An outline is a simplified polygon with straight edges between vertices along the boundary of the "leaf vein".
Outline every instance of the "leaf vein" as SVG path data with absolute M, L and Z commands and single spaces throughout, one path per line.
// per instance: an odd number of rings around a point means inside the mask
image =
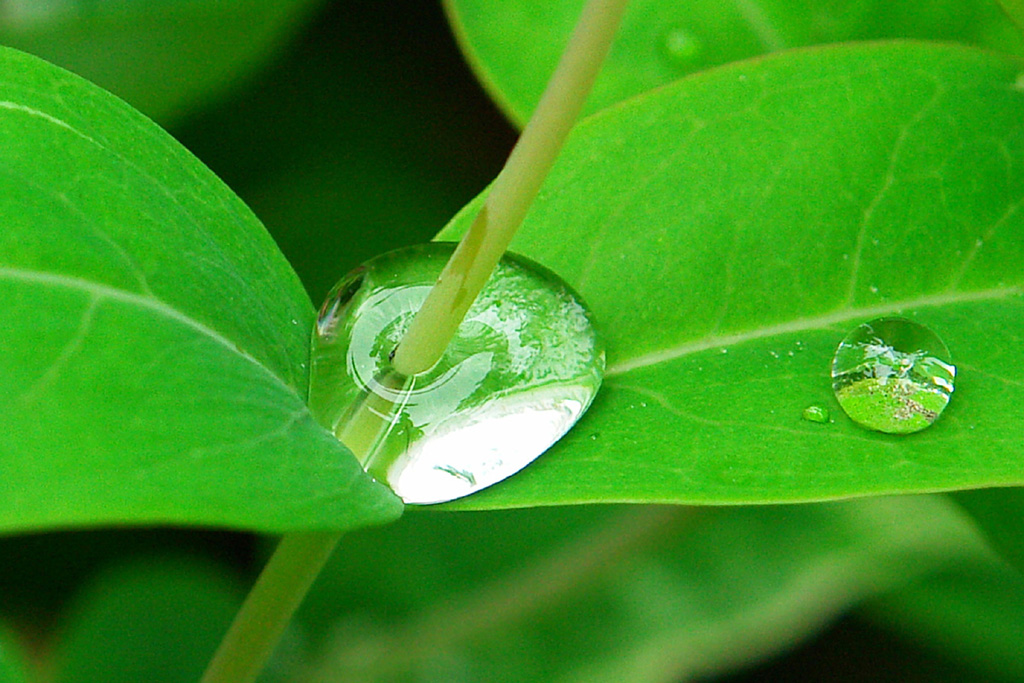
M 897 313 L 906 309 L 925 308 L 951 304 L 995 300 L 1021 296 L 1024 292 L 1021 287 L 1004 287 L 970 292 L 944 293 L 860 308 L 845 307 L 819 316 L 803 318 L 727 335 L 710 336 L 685 342 L 676 346 L 649 353 L 609 365 L 605 376 L 610 378 L 638 369 L 666 362 L 711 349 L 726 347 L 778 335 L 824 329 L 854 320 L 870 318 Z
M 934 91 L 931 97 L 900 130 L 894 143 L 882 185 L 865 208 L 860 223 L 851 260 L 851 275 L 846 300 L 846 305 L 851 305 L 855 300 L 867 235 L 875 214 L 882 202 L 887 196 L 896 182 L 896 168 L 910 133 L 938 104 L 946 92 L 941 83 L 936 82 Z
M 99 295 L 92 294 L 77 329 L 73 335 L 64 345 L 48 369 L 20 397 L 21 403 L 30 403 L 55 382 L 68 364 L 81 348 L 91 328 L 95 313 L 102 299 Z
M 4 109 L 24 113 L 42 119 L 69 131 L 96 146 L 105 148 L 101 143 L 59 118 L 37 109 L 25 105 L 10 101 L 0 101 L 0 109 Z
M 248 353 L 237 344 L 212 328 L 193 318 L 169 304 L 152 296 L 142 295 L 89 281 L 81 278 L 55 273 L 39 272 L 9 267 L 0 267 L 0 280 L 6 280 L 76 290 L 89 294 L 96 301 L 107 299 L 146 309 L 158 315 L 189 327 L 201 335 L 222 346 L 256 366 L 289 391 L 295 394 L 295 389 L 284 379 L 256 358 Z

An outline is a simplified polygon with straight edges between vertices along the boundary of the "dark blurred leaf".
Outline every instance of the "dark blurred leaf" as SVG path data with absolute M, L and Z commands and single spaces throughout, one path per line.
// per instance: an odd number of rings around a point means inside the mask
M 975 667 L 983 676 L 976 680 L 1016 682 L 1024 680 L 1024 577 L 1014 570 L 993 563 L 982 567 L 976 566 L 927 578 L 871 603 L 866 611 L 872 619 L 899 633 L 903 637 L 923 647 L 932 649 L 937 655 Z
M 1024 0 L 999 0 L 999 3 L 1010 18 L 1017 24 L 1018 28 L 1024 30 Z
M 22 653 L 20 644 L 12 631 L 0 623 L 0 683 L 26 683 L 30 680 L 27 667 L 27 660 Z
M 964 507 L 973 517 L 998 552 L 1020 571 L 1024 572 L 1024 534 L 1021 529 L 1024 518 L 1024 488 L 997 488 L 995 489 L 969 490 L 951 494 L 954 500 Z
M 317 584 L 302 615 L 322 651 L 320 664 L 302 681 L 675 681 L 728 671 L 792 646 L 859 600 L 900 585 L 955 558 L 972 558 L 986 552 L 957 508 L 941 497 L 909 497 L 820 505 L 705 510 L 678 508 L 600 508 L 536 510 L 479 514 L 410 514 L 393 527 L 347 539 Z
M 623 25 L 587 105 L 588 113 L 708 67 L 789 48 L 839 42 L 896 38 L 916 38 L 959 42 L 1018 52 L 1024 47 L 1024 42 L 992 0 L 932 0 L 923 3 L 910 0 L 747 0 L 725 3 L 713 0 L 680 3 L 673 0 L 632 0 Z M 513 121 L 523 124 L 536 104 L 581 11 L 583 0 L 552 2 L 545 0 L 444 0 L 457 36 L 480 80 Z
M 240 94 L 175 131 L 177 136 L 235 190 L 262 219 L 318 304 L 335 281 L 360 262 L 394 248 L 428 241 L 454 213 L 493 178 L 513 140 L 511 130 L 483 96 L 453 42 L 437 3 L 336 2 L 282 60 L 264 74 L 255 89 Z
M 128 2 L 124 0 L 8 0 L 0 4 L 0 44 L 22 49 L 68 69 L 108 89 L 148 115 L 165 122 L 181 116 L 219 92 L 235 86 L 267 58 L 304 23 L 305 18 L 324 0 L 172 0 Z
M 243 597 L 242 586 L 228 579 L 223 568 L 192 559 L 158 556 L 147 560 L 136 560 L 102 572 L 82 591 L 64 618 L 54 662 L 57 683 L 193 683 L 198 680 L 240 605 Z M 260 680 L 264 682 L 281 680 L 290 652 L 297 645 L 295 633 L 291 633 L 275 663 Z
M 86 529 L 4 536 L 0 537 L 0 614 L 8 615 L 17 623 L 31 629 L 48 630 L 52 625 L 52 616 L 65 605 L 84 580 L 123 557 L 157 553 L 201 554 L 226 564 L 247 565 L 254 560 L 254 544 L 251 538 L 239 533 L 214 530 L 159 528 Z

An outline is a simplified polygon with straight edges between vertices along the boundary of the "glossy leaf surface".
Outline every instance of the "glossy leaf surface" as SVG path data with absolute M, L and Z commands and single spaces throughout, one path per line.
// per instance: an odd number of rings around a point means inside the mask
M 238 83 L 301 25 L 320 0 L 162 0 L 158 2 L 126 2 L 115 0 L 10 0 L 0 7 L 0 44 L 20 49 L 62 66 L 108 89 L 148 115 L 163 121 L 178 118 L 197 104 Z
M 1024 97 L 1017 84 L 1020 62 L 972 50 L 910 42 L 804 50 L 709 71 L 611 109 L 579 125 L 512 246 L 565 278 L 590 305 L 607 342 L 609 364 L 604 390 L 576 429 L 520 476 L 457 505 L 480 508 L 601 501 L 646 501 L 719 504 L 798 501 L 1024 483 L 1024 414 L 1014 408 L 1024 402 L 1024 302 L 1021 273 L 1024 179 Z M 919 435 L 897 436 L 868 432 L 846 420 L 831 395 L 829 367 L 837 343 L 857 324 L 882 315 L 900 315 L 929 325 L 947 344 L 958 368 L 957 391 L 941 419 Z M 800 419 L 811 404 L 828 405 L 836 421 L 824 425 Z M 458 236 L 473 214 L 467 209 L 440 237 Z
M 165 133 L 112 96 L 59 69 L 13 50 L 0 51 L 0 269 L 0 337 L 4 351 L 0 361 L 0 531 L 104 523 L 218 524 L 272 530 L 339 527 L 390 520 L 401 508 L 391 494 L 364 477 L 354 458 L 314 421 L 305 406 L 309 337 L 314 311 L 297 278 L 254 216 L 223 184 Z
M 308 627 L 315 656 L 308 681 L 448 681 L 454 671 L 466 682 L 503 680 L 644 682 L 701 679 L 730 671 L 786 649 L 824 627 L 837 614 L 869 596 L 894 589 L 951 560 L 971 560 L 984 550 L 970 526 L 949 502 L 937 497 L 907 497 L 816 505 L 701 510 L 668 507 L 548 509 L 467 514 L 409 513 L 394 527 L 346 538 L 298 617 Z
M 748 0 L 726 3 L 709 0 L 681 3 L 670 0 L 632 0 L 611 52 L 587 105 L 589 113 L 711 66 L 791 48 L 849 41 L 907 38 L 953 41 L 1020 53 L 1024 41 L 995 3 L 988 0 L 950 0 L 926 4 L 909 0 Z M 545 0 L 445 0 L 449 17 L 464 52 L 484 86 L 512 121 L 524 124 L 541 94 L 584 4 L 583 0 L 552 2 Z M 1008 7 L 1019 0 L 1003 0 Z

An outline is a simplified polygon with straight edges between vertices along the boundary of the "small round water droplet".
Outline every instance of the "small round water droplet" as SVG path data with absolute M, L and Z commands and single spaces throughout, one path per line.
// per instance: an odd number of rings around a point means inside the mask
M 689 68 L 700 57 L 704 50 L 703 42 L 689 31 L 680 27 L 676 27 L 669 30 L 663 35 L 660 48 L 663 56 L 669 64 L 676 68 Z
M 406 379 L 391 371 L 390 358 L 454 249 L 454 244 L 434 243 L 395 251 L 370 260 L 337 284 L 323 306 L 313 335 L 310 405 L 317 418 L 362 459 L 365 469 L 408 503 L 436 503 L 462 497 L 491 485 L 519 471 L 559 439 L 587 409 L 601 384 L 605 360 L 588 311 L 575 294 L 551 272 L 519 256 L 506 256 L 470 310 L 442 359 L 429 371 Z
M 843 410 L 857 423 L 867 428 L 888 433 L 905 434 L 920 431 L 933 423 L 947 406 L 954 388 L 955 368 L 951 363 L 948 349 L 936 334 L 924 326 L 906 319 L 889 317 L 874 320 L 859 326 L 850 333 L 837 348 L 832 365 L 833 390 Z
M 819 405 L 811 405 L 804 409 L 802 413 L 802 418 L 805 420 L 818 423 L 828 423 L 830 420 L 830 413 L 828 409 Z

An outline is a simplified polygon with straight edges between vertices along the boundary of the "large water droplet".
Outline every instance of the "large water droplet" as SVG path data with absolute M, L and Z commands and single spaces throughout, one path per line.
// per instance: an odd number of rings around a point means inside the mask
M 888 317 L 874 320 L 856 327 L 839 345 L 832 363 L 833 390 L 843 410 L 858 424 L 877 431 L 900 434 L 917 432 L 931 425 L 940 415 L 948 403 L 954 387 L 955 371 L 947 347 L 934 332 L 920 324 L 901 318 Z
M 588 311 L 577 296 L 551 272 L 519 256 L 506 256 L 470 310 L 442 359 L 428 372 L 405 379 L 390 369 L 390 356 L 453 251 L 453 244 L 433 243 L 394 251 L 367 262 L 337 284 L 322 308 L 313 336 L 310 402 L 313 413 L 361 458 L 368 472 L 391 487 L 405 502 L 426 504 L 452 500 L 483 489 L 519 471 L 559 439 L 587 409 L 601 384 L 605 360 Z

